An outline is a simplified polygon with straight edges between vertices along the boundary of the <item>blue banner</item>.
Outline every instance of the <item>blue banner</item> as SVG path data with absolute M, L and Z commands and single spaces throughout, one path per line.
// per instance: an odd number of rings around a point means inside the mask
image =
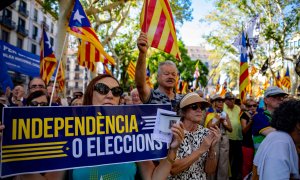
M 0 40 L 0 60 L 5 62 L 7 66 L 8 70 L 14 71 L 17 72 L 33 77 L 37 77 L 39 76 L 40 62 L 40 57 L 27 51 L 23 50 L 5 42 Z
M 153 140 L 152 136 L 157 110 L 159 108 L 168 110 L 172 109 L 170 105 L 137 105 L 133 106 L 94 106 L 72 107 L 30 107 L 16 108 L 12 107 L 4 108 L 3 117 L 3 121 L 5 128 L 3 132 L 2 153 L 1 160 L 2 164 L 1 171 L 1 177 L 4 177 L 32 172 L 42 172 L 92 166 L 149 160 L 160 159 L 166 157 L 167 153 L 167 145 Z

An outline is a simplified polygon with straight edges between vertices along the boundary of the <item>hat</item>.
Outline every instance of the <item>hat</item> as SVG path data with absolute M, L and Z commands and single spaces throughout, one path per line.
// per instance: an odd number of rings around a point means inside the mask
M 265 99 L 267 97 L 280 95 L 284 96 L 285 95 L 289 95 L 286 93 L 280 88 L 276 86 L 272 86 L 268 88 L 267 89 L 264 94 Z
M 181 99 L 180 104 L 180 108 L 183 108 L 191 104 L 198 103 L 202 103 L 206 105 L 207 106 L 208 106 L 211 104 L 204 99 L 200 97 L 197 93 L 193 92 L 192 92 L 187 94 Z
M 216 94 L 214 95 L 210 98 L 212 102 L 216 100 L 223 100 L 225 99 L 218 94 Z
M 235 99 L 235 96 L 230 92 L 226 92 L 225 97 L 225 99 Z

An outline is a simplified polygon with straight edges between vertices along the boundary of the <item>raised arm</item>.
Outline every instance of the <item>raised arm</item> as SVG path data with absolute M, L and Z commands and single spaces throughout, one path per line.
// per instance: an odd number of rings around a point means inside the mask
M 139 93 L 139 96 L 142 102 L 144 103 L 148 101 L 150 97 L 151 93 L 151 89 L 146 83 L 146 57 L 148 48 L 147 35 L 144 33 L 142 31 L 137 41 L 137 45 L 139 50 L 139 54 L 136 66 L 135 79 L 136 86 Z

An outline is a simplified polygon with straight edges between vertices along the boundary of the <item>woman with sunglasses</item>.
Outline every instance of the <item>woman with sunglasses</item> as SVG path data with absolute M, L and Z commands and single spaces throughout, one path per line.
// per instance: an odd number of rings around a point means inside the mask
M 170 145 L 169 153 L 166 159 L 161 160 L 157 168 L 152 161 L 146 161 L 135 163 L 128 163 L 109 165 L 77 169 L 73 170 L 72 174 L 72 179 L 77 180 L 83 180 L 89 179 L 93 176 L 93 179 L 101 179 L 107 177 L 113 177 L 113 179 L 118 179 L 122 180 L 131 179 L 135 179 L 138 170 L 138 175 L 142 177 L 142 179 L 166 179 L 170 172 L 172 165 L 172 163 L 175 158 L 177 149 L 182 141 L 184 135 L 183 133 L 182 124 L 175 124 L 172 128 L 174 138 Z M 94 78 L 89 84 L 84 95 L 83 105 L 120 105 L 120 98 L 123 92 L 117 79 L 107 74 L 103 74 Z
M 223 112 L 224 100 L 220 95 L 216 94 L 210 98 L 212 105 L 211 107 L 207 109 L 207 115 L 206 115 L 204 127 L 211 128 L 209 127 L 218 126 L 221 132 L 221 140 L 217 143 L 216 148 L 216 155 L 218 159 L 217 169 L 215 173 L 216 174 L 210 175 L 208 179 L 228 179 L 229 177 L 228 171 L 229 167 L 229 140 L 227 134 L 226 136 L 226 131 L 227 131 L 231 132 L 232 130 L 231 123 L 229 119 L 227 113 Z
M 199 123 L 202 119 L 204 109 L 210 105 L 206 100 L 202 98 L 196 93 L 192 92 L 184 96 L 180 102 L 179 105 L 180 110 L 179 111 L 185 132 L 185 136 L 183 141 L 178 149 L 176 159 L 171 171 L 172 176 L 169 177 L 169 179 L 206 179 L 206 173 L 212 173 L 216 170 L 217 160 L 215 153 L 215 146 L 220 139 L 220 131 L 218 127 L 213 127 L 209 129 L 204 127 Z
M 257 106 L 257 102 L 256 101 L 252 99 L 248 99 L 246 102 L 245 111 L 243 111 L 240 117 L 241 124 L 242 128 L 243 137 L 242 144 L 242 151 L 243 157 L 242 170 L 242 174 L 243 178 L 252 171 L 252 167 L 254 155 L 254 146 L 252 138 L 252 125 L 253 121 L 252 118 L 256 113 Z

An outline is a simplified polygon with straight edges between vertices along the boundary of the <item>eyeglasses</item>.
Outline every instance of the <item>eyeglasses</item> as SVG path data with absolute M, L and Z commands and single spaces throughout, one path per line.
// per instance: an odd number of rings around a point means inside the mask
M 272 98 L 277 100 L 278 101 L 282 101 L 288 97 L 286 96 L 270 96 L 268 97 L 272 97 Z
M 46 102 L 40 102 L 32 101 L 28 104 L 31 106 L 48 106 L 48 103 Z
M 104 95 L 108 94 L 110 90 L 112 92 L 113 96 L 118 97 L 120 97 L 123 93 L 123 89 L 120 87 L 115 87 L 110 89 L 108 86 L 102 83 L 99 83 L 94 86 L 94 90 L 98 92 L 99 94 Z
M 205 110 L 205 106 L 204 106 L 201 104 L 193 104 L 188 107 L 191 108 L 193 110 L 197 110 L 199 107 L 201 110 Z
M 34 89 L 39 88 L 44 89 L 45 87 L 46 86 L 40 84 L 38 85 L 31 85 L 30 89 Z
M 257 105 L 255 104 L 250 104 L 246 106 L 249 108 L 253 107 L 257 107 Z

